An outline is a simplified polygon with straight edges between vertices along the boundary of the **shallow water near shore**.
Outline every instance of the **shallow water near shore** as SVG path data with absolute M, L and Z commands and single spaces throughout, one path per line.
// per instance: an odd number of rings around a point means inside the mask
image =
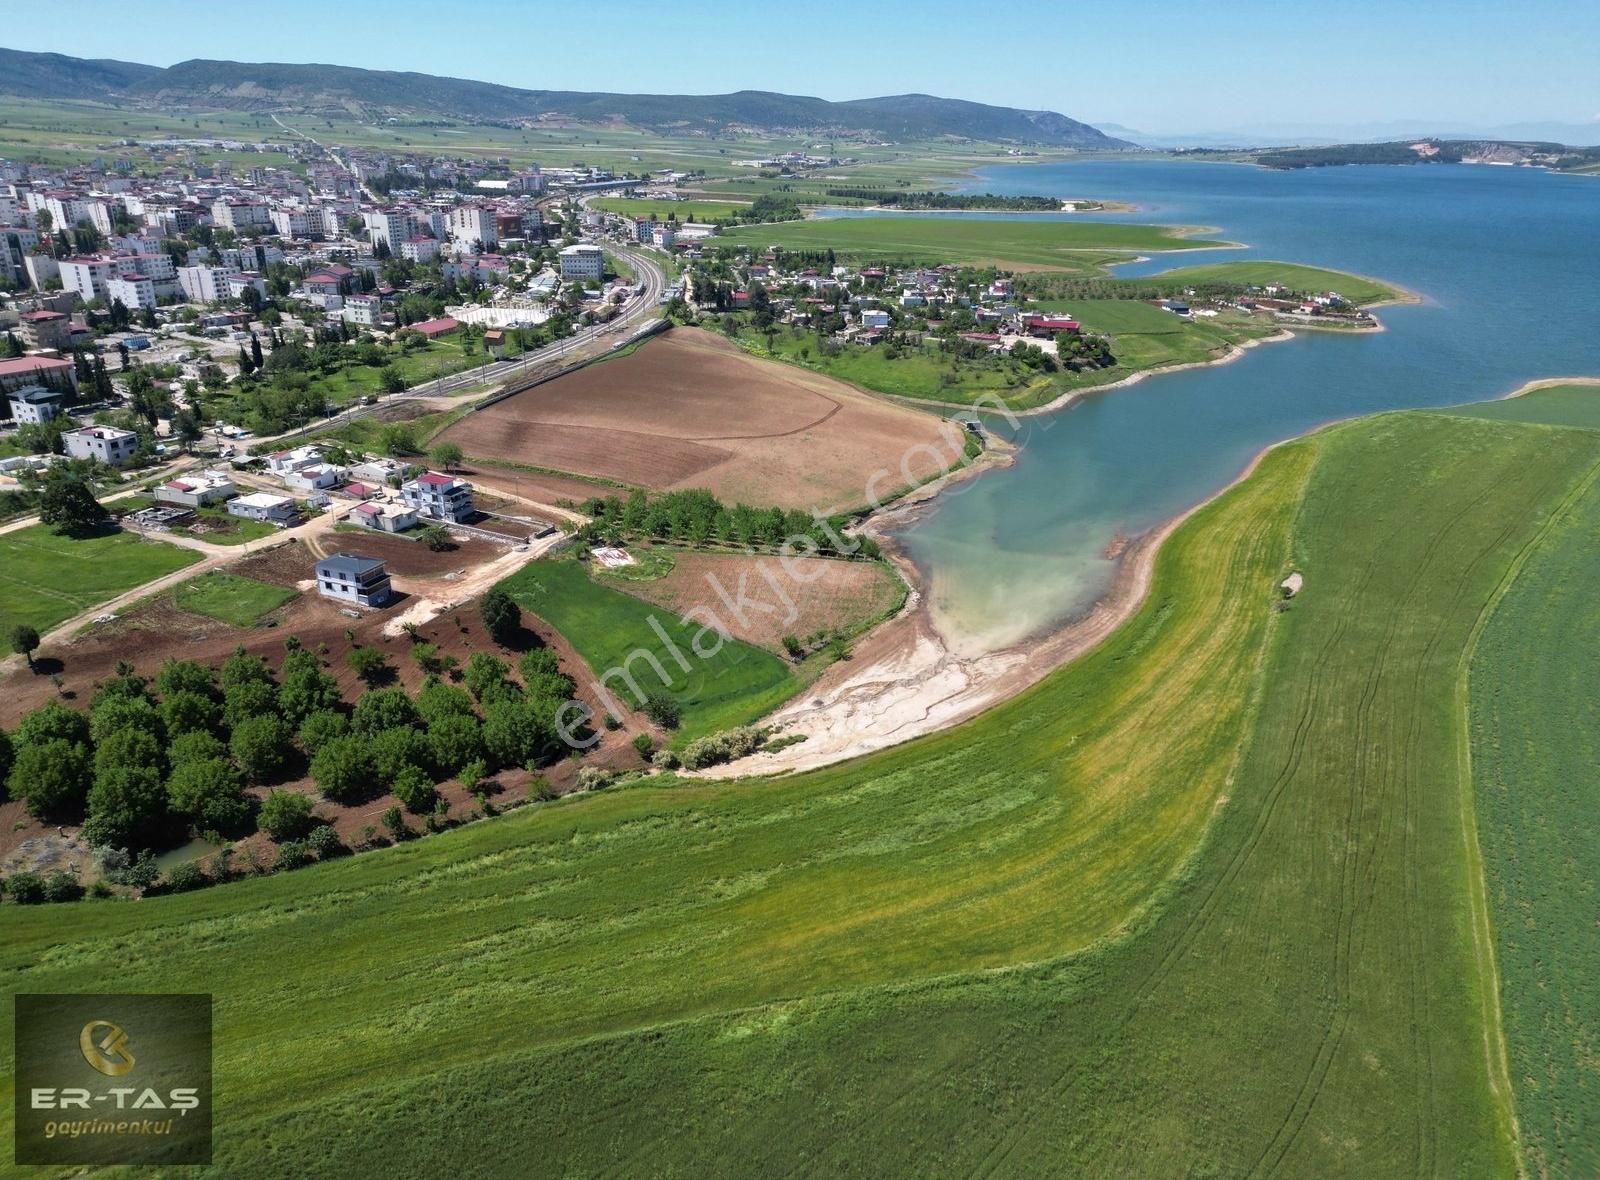
M 1386 409 L 1449 405 L 1501 396 L 1530 379 L 1600 373 L 1600 179 L 1482 166 L 1350 167 L 1275 173 L 1251 167 L 1171 161 L 1089 161 L 998 167 L 981 172 L 968 191 L 1061 194 L 1134 202 L 1134 213 L 1063 216 L 1211 225 L 1249 249 L 1165 255 L 1118 269 L 1121 274 L 1145 274 L 1213 260 L 1281 259 L 1372 275 L 1418 292 L 1424 303 L 1384 307 L 1378 314 L 1390 330 L 1371 334 L 1308 333 L 1250 350 L 1233 363 L 1163 375 L 1085 398 L 1059 412 L 1020 420 L 1016 463 L 953 486 L 895 536 L 924 574 L 934 618 L 953 649 L 967 655 L 1008 645 L 1083 613 L 1111 585 L 1117 539 L 1138 535 L 1203 500 L 1232 480 L 1263 447 L 1329 421 Z

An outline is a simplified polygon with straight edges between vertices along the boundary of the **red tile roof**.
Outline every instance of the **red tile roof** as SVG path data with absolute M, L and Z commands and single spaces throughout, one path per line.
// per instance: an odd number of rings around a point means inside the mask
M 0 377 L 23 373 L 29 373 L 41 370 L 56 371 L 73 368 L 73 362 L 63 359 L 40 356 L 23 356 L 25 357 L 0 360 Z

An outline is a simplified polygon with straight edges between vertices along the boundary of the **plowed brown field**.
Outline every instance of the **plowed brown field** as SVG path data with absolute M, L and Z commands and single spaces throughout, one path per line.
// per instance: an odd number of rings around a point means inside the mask
M 630 355 L 597 364 L 536 387 L 465 418 L 443 434 L 471 455 L 600 477 L 657 490 L 703 487 L 727 501 L 831 511 L 861 505 L 937 475 L 961 458 L 963 441 L 960 429 L 930 414 L 894 404 L 819 374 L 750 356 L 720 337 L 694 328 L 677 328 L 652 339 Z

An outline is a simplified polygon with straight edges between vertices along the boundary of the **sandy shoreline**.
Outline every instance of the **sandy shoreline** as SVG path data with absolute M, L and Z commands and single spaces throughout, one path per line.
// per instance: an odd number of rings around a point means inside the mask
M 1586 376 L 1546 378 L 1530 381 L 1495 400 L 1510 400 L 1541 389 L 1570 385 L 1600 386 L 1600 377 Z
M 705 777 L 726 778 L 811 770 L 879 750 L 955 725 L 1024 691 L 1058 668 L 1095 647 L 1138 609 L 1148 595 L 1160 546 L 1184 521 L 1249 477 L 1278 442 L 1263 448 L 1232 481 L 1205 499 L 1132 540 L 1118 559 L 1111 590 L 1079 617 L 1048 632 L 995 651 L 969 656 L 957 656 L 938 632 L 920 584 L 920 575 L 908 557 L 875 529 L 902 520 L 921 505 L 898 505 L 873 524 L 872 533 L 912 587 L 904 611 L 859 642 L 852 660 L 836 664 L 799 700 L 779 709 L 768 721 L 787 732 L 808 734 L 807 741 L 701 772 Z

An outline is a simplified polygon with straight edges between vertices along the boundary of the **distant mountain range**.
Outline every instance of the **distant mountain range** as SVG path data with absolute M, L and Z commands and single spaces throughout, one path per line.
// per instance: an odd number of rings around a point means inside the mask
M 195 59 L 164 67 L 0 49 L 0 94 L 39 99 L 74 99 L 124 103 L 158 109 L 276 111 L 368 119 L 423 118 L 479 122 L 564 121 L 597 125 L 625 125 L 652 131 L 715 135 L 743 130 L 867 136 L 891 140 L 959 138 L 1024 145 L 1109 150 L 1135 146 L 1056 112 L 1027 110 L 914 94 L 837 102 L 761 91 L 742 91 L 721 95 L 657 95 L 531 90 L 457 78 L 316 64 L 246 63 Z

